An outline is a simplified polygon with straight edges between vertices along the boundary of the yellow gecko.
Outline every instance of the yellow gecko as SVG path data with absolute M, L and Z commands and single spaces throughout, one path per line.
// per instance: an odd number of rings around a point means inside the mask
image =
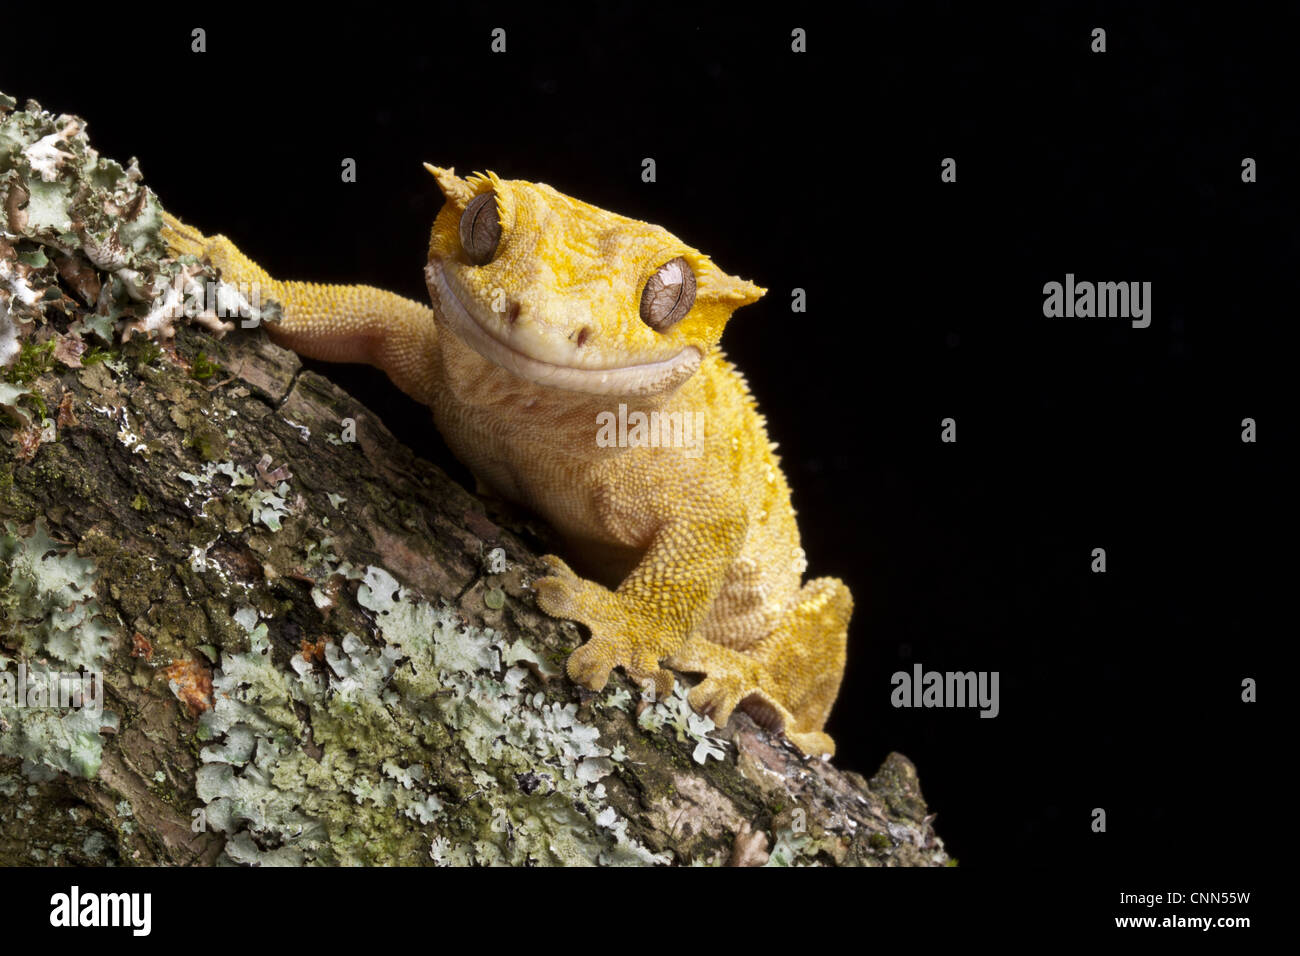
M 535 512 L 556 530 L 575 569 L 548 554 L 549 574 L 534 582 L 539 606 L 548 614 L 586 624 L 592 636 L 567 659 L 568 676 L 592 690 L 601 690 L 615 666 L 660 695 L 671 693 L 674 670 L 705 675 L 687 696 L 690 706 L 724 726 L 737 706 L 809 754 L 834 754 L 834 740 L 822 730 L 842 680 L 852 598 L 838 578 L 801 581 L 806 565 L 787 483 L 745 380 L 718 348 L 723 328 L 734 310 L 757 300 L 766 290 L 726 273 L 663 228 L 614 214 L 561 194 L 547 185 L 427 166 L 446 199 L 432 227 L 425 277 L 433 308 L 373 287 L 276 281 L 222 236 L 204 236 L 168 215 L 164 235 L 173 253 L 207 257 L 227 281 L 253 286 L 282 305 L 283 319 L 267 329 L 274 341 L 310 358 L 374 364 L 408 395 L 428 406 L 447 445 L 472 471 L 484 491 Z M 680 440 L 692 422 L 704 422 L 688 443 Z M 653 442 L 645 421 L 669 440 Z

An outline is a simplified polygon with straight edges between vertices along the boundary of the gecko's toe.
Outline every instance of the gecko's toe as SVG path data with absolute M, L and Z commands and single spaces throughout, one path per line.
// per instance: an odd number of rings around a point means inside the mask
M 574 591 L 566 579 L 556 576 L 550 576 L 537 579 L 533 583 L 537 605 L 544 613 L 557 618 L 575 618 L 577 609 Z
M 589 583 L 580 578 L 560 559 L 553 555 L 543 555 L 542 560 L 553 572 L 532 582 L 537 602 L 541 610 L 553 617 L 574 619 L 590 624 L 584 617 L 587 602 L 585 598 L 590 587 Z
M 654 701 L 663 700 L 671 696 L 676 679 L 674 674 L 669 670 L 659 667 L 656 662 L 648 662 L 640 667 L 631 667 L 625 668 L 635 683 L 642 688 L 643 693 L 651 693 Z
M 601 691 L 606 685 L 611 671 L 616 663 L 616 656 L 606 642 L 594 638 L 571 654 L 566 664 L 566 672 L 573 681 L 594 691 Z
M 718 727 L 725 726 L 741 697 L 743 690 L 738 681 L 726 678 L 717 678 L 709 677 L 697 684 L 688 694 L 688 702 L 694 710 L 711 718 Z
M 645 693 L 653 695 L 652 700 L 662 700 L 672 695 L 676 675 L 659 665 L 658 659 L 649 656 L 626 642 L 596 634 L 584 645 L 571 653 L 565 669 L 572 680 L 597 692 L 606 686 L 611 671 L 616 667 L 622 667 L 630 679 Z
M 160 230 L 160 235 L 167 247 L 170 254 L 175 257 L 186 254 L 201 258 L 204 254 L 207 243 L 206 237 L 171 214 L 165 212 L 161 215 L 163 221 Z
M 547 565 L 554 575 L 573 577 L 578 577 L 567 564 L 559 556 L 552 554 L 543 554 L 540 559 L 543 564 Z
M 786 736 L 799 750 L 810 756 L 834 756 L 836 749 L 834 741 L 828 734 L 818 731 L 800 733 L 787 731 Z

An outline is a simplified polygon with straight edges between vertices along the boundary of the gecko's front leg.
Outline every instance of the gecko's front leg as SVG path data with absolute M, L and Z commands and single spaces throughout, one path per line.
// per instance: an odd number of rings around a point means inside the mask
M 208 236 L 165 213 L 162 236 L 173 255 L 189 254 L 208 261 L 220 271 L 223 280 L 254 290 L 254 298 L 277 300 L 284 307 L 281 322 L 265 327 L 273 341 L 302 355 L 327 361 L 365 363 L 382 369 L 402 391 L 428 406 L 438 400 L 440 384 L 437 375 L 437 331 L 434 313 L 428 306 L 375 287 L 276 280 L 239 250 L 229 239 L 222 235 Z
M 667 521 L 655 534 L 640 563 L 614 591 L 579 576 L 555 555 L 544 556 L 553 573 L 534 582 L 539 606 L 549 615 L 580 621 L 591 630 L 591 640 L 573 652 L 566 665 L 570 678 L 593 690 L 603 689 L 613 668 L 620 667 L 639 685 L 653 680 L 657 697 L 670 695 L 675 677 L 660 662 L 678 652 L 705 616 L 744 540 L 747 525 L 741 509 L 725 505 L 712 515 L 677 516 Z M 710 505 L 725 504 L 725 499 L 712 498 Z

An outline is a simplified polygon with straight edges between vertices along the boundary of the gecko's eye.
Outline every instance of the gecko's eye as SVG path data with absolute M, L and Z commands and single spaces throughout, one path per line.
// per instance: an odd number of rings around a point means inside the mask
M 490 191 L 477 196 L 466 206 L 459 223 L 459 236 L 466 255 L 474 265 L 484 265 L 492 261 L 496 254 L 501 235 L 501 229 L 496 206 L 494 192 Z
M 640 318 L 649 326 L 659 332 L 665 332 L 682 319 L 694 303 L 696 292 L 696 278 L 693 270 L 684 257 L 677 257 L 662 265 L 646 283 L 640 303 Z

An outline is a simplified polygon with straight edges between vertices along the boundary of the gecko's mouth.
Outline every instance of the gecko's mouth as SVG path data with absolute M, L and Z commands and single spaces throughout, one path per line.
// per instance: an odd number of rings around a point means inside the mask
M 425 278 L 437 314 L 463 342 L 484 358 L 522 378 L 539 385 L 592 394 L 641 395 L 663 391 L 683 382 L 698 369 L 703 355 L 695 346 L 687 346 L 671 357 L 655 362 L 608 368 L 588 368 L 559 364 L 535 358 L 504 342 L 494 335 L 462 301 L 449 281 L 440 259 L 432 258 L 425 267 Z

